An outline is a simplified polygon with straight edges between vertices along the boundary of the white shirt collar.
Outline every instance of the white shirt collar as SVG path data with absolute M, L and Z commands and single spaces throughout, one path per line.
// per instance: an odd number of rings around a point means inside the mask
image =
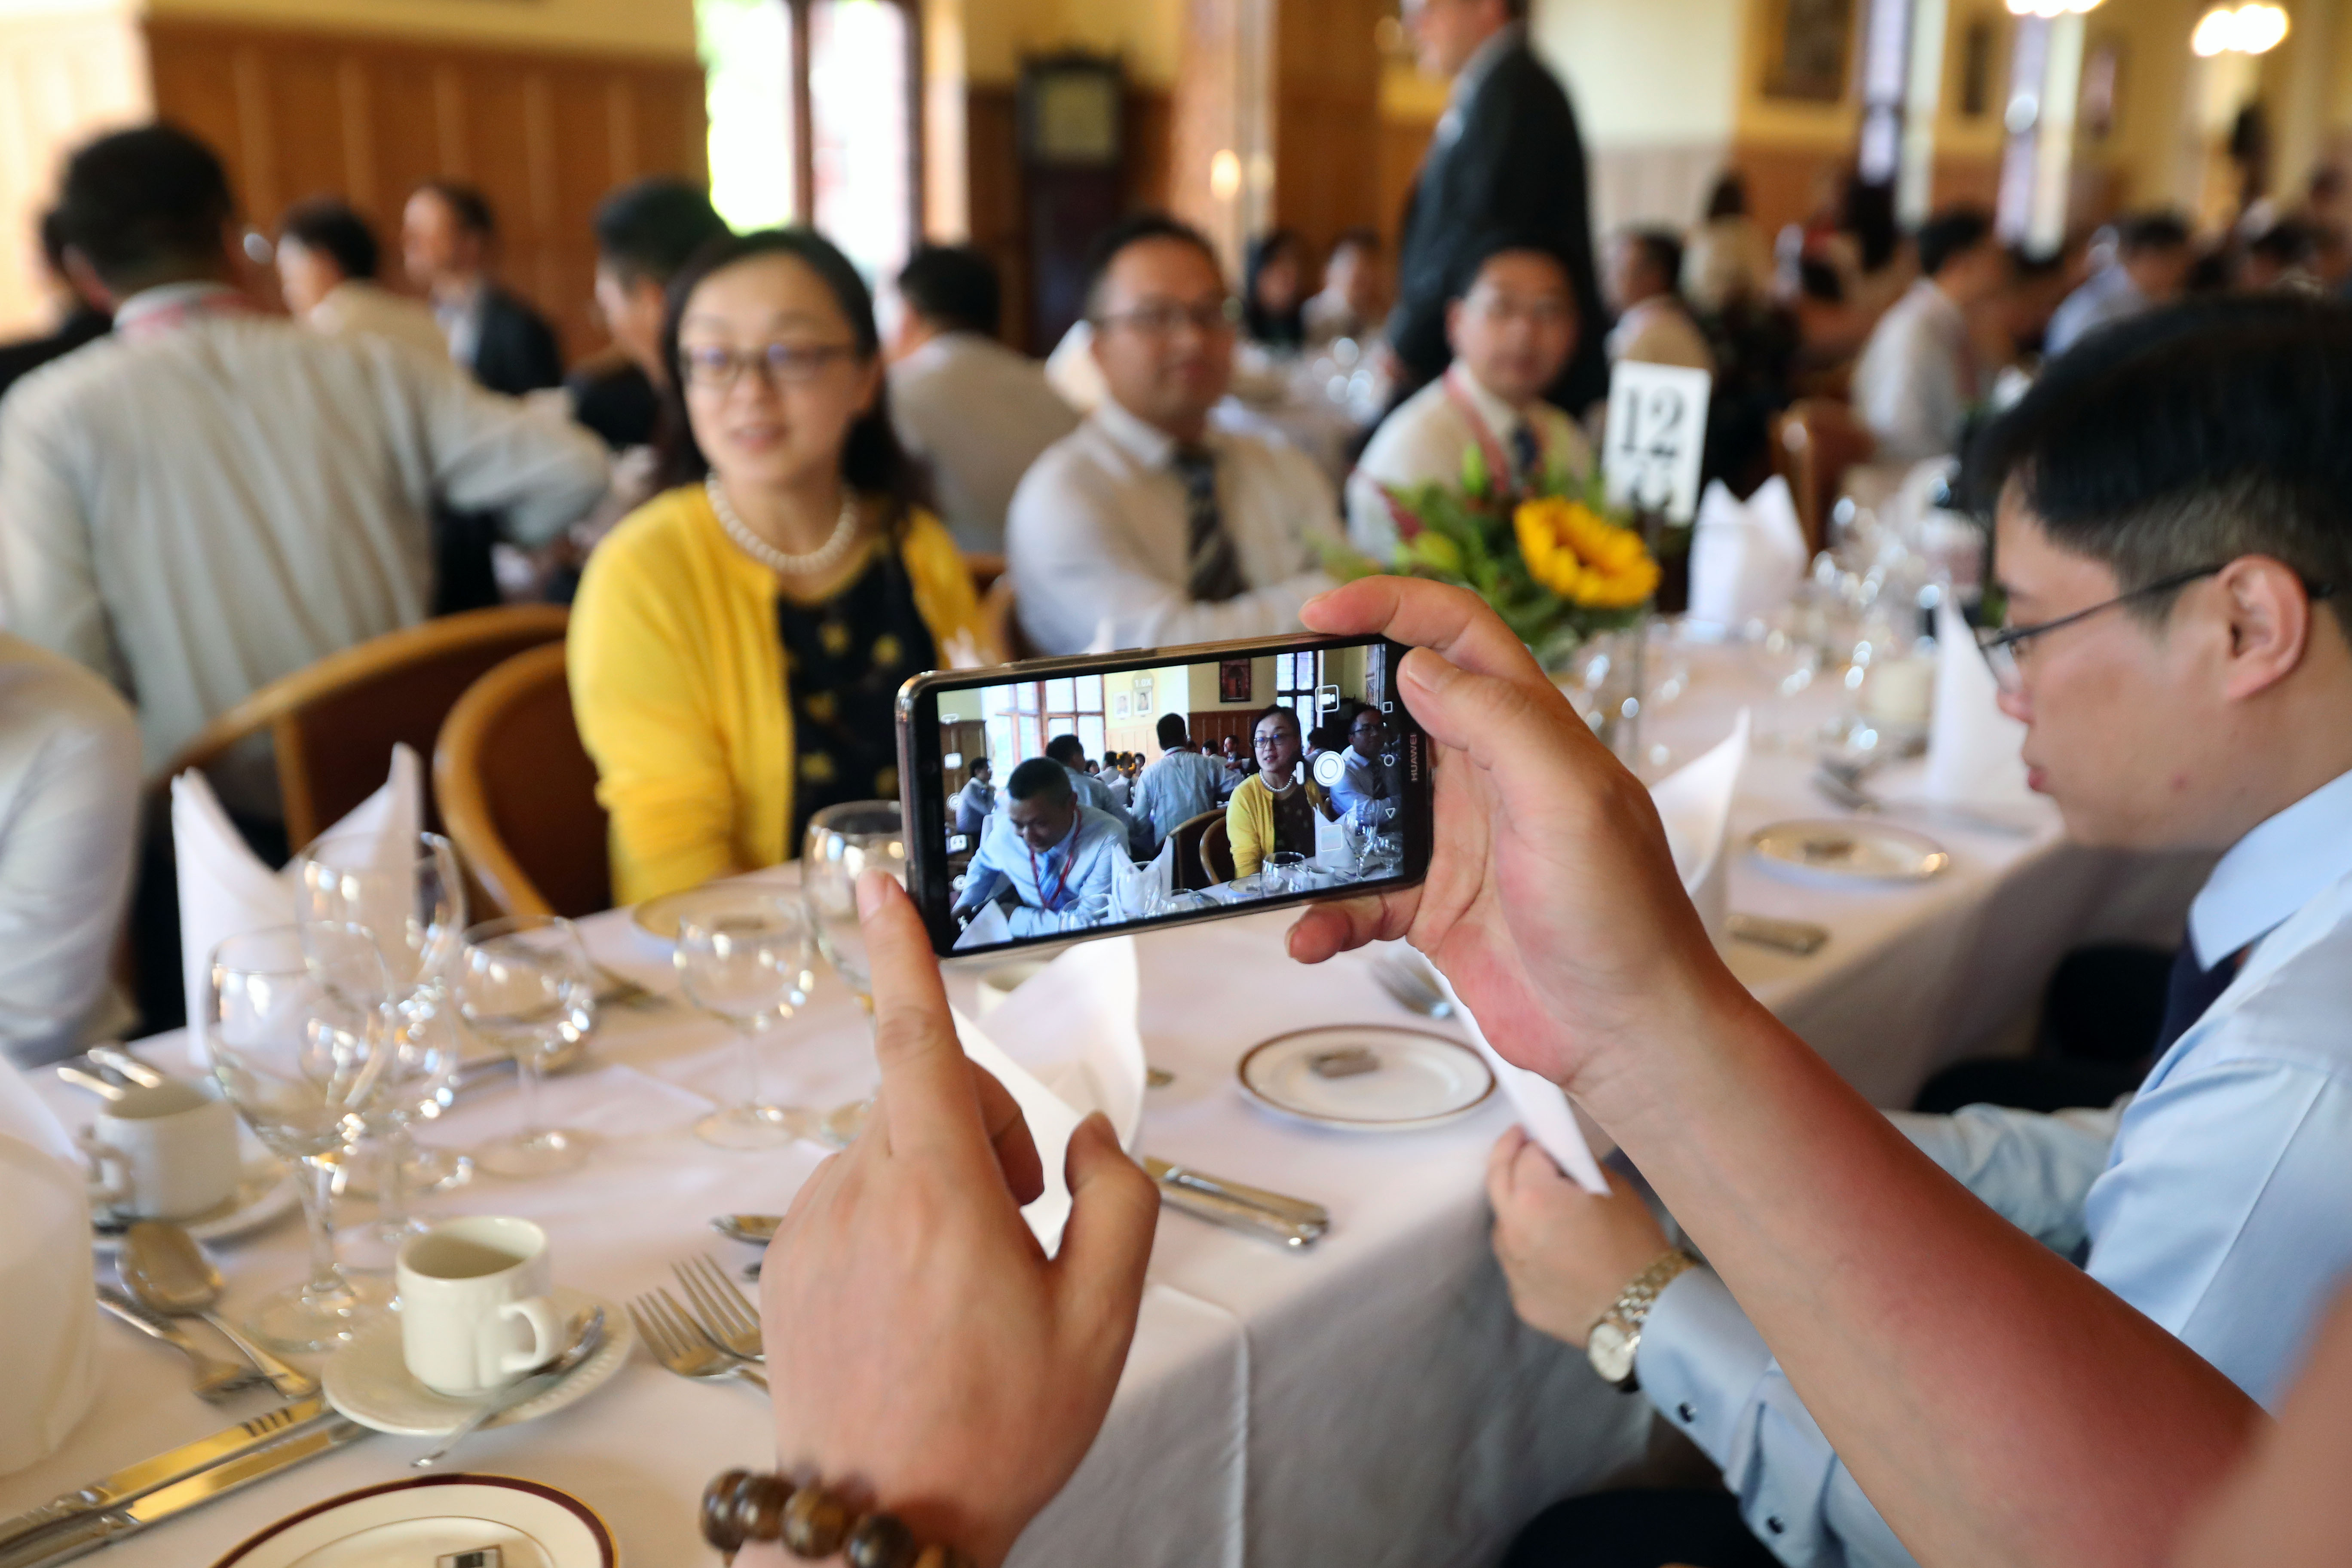
M 1506 439 L 1525 421 L 1522 413 L 1485 387 L 1465 364 L 1457 360 L 1449 368 L 1448 376 L 1453 385 L 1467 400 L 1496 439 Z
M 1174 437 L 1128 410 L 1114 396 L 1107 394 L 1091 416 L 1105 435 L 1148 469 L 1165 469 L 1174 458 L 1179 443 Z M 1213 452 L 1220 444 L 1213 426 L 1204 432 L 1201 445 Z
M 2207 968 L 2270 932 L 2326 888 L 2352 872 L 2352 772 L 2322 786 L 2250 830 L 2225 853 L 2193 901 L 2189 917 L 2189 931 L 2199 963 Z
M 216 280 L 194 280 L 163 284 L 139 291 L 120 303 L 113 315 L 117 330 L 134 329 L 142 320 L 171 312 L 199 309 L 216 296 L 239 297 L 236 289 Z

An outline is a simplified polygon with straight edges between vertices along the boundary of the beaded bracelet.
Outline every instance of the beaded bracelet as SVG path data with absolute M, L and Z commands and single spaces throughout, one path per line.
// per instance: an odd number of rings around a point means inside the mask
M 701 1502 L 702 1536 L 730 1563 L 747 1542 L 779 1542 L 796 1557 L 817 1562 L 842 1553 L 852 1568 L 973 1568 L 971 1558 L 941 1544 L 919 1547 L 910 1530 L 892 1513 L 858 1511 L 817 1483 L 799 1486 L 778 1475 L 735 1469 L 722 1473 L 708 1485 Z

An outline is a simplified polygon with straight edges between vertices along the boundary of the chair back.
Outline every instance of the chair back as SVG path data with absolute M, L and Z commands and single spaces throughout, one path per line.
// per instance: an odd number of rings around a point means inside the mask
M 962 560 L 972 579 L 975 592 L 984 596 L 996 582 L 1007 574 L 1007 559 L 1003 553 L 961 552 Z
M 1214 809 L 1187 819 L 1172 829 L 1169 837 L 1176 847 L 1171 867 L 1171 883 L 1174 888 L 1198 889 L 1211 885 L 1213 879 L 1205 875 L 1201 849 L 1202 838 L 1212 825 L 1217 825 L 1222 834 L 1226 813 L 1221 809 Z
M 1224 813 L 1216 813 L 1213 820 L 1205 826 L 1199 842 L 1199 860 L 1209 885 L 1231 881 L 1236 874 L 1230 841 L 1229 819 Z
M 564 647 L 560 642 L 519 654 L 477 680 L 449 711 L 434 752 L 434 775 L 449 836 L 467 865 L 488 910 L 497 914 L 553 914 L 575 918 L 611 907 L 607 816 L 595 797 L 597 773 L 577 734 L 565 673 Z
M 984 628 L 994 643 L 993 654 L 1008 662 L 1040 657 L 1039 652 L 1024 635 L 1018 617 L 1013 580 L 1008 574 L 996 576 L 988 585 L 982 598 L 982 616 Z
M 173 759 L 164 777 L 215 763 L 235 746 L 259 733 L 270 736 L 289 844 L 298 850 L 383 785 L 394 745 L 405 742 L 422 756 L 430 754 L 444 721 L 461 695 L 483 674 L 524 649 L 562 641 L 569 612 L 560 605 L 527 605 L 488 608 L 446 616 L 370 639 L 269 683 L 214 720 Z M 425 822 L 440 820 L 429 789 Z
M 1825 546 L 1827 521 L 1849 469 L 1872 457 L 1875 441 L 1845 403 L 1825 397 L 1800 398 L 1773 422 L 1772 468 L 1788 481 L 1810 552 L 1817 552 Z

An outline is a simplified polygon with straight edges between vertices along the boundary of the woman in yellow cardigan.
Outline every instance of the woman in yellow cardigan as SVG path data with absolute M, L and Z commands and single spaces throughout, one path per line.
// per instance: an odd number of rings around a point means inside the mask
M 898 797 L 895 692 L 915 672 L 981 658 L 984 634 L 970 575 L 942 525 L 909 502 L 908 464 L 891 430 L 870 296 L 848 259 L 814 231 L 794 228 L 730 238 L 705 248 L 672 283 L 663 347 L 669 375 L 668 489 L 628 517 L 590 558 L 574 604 L 567 658 L 576 725 L 599 773 L 598 795 L 609 816 L 614 900 L 625 904 L 793 858 L 810 816 L 835 802 Z
M 1302 764 L 1303 746 L 1298 715 L 1289 707 L 1276 705 L 1263 710 L 1254 725 L 1253 744 L 1259 768 L 1234 789 L 1227 808 L 1228 840 L 1237 878 L 1252 876 L 1276 851 L 1296 852 L 1311 859 L 1316 853 L 1316 816 L 1336 820 L 1336 815 L 1323 789 L 1307 776 Z

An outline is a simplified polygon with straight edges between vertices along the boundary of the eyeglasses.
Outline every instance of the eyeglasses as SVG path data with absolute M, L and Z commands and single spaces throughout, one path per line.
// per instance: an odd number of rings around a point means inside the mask
M 2220 563 L 2172 574 L 2076 612 L 2043 623 L 1996 631 L 1981 629 L 1977 635 L 1978 644 L 2001 690 L 2013 694 L 2022 689 L 2021 666 L 2032 640 L 2114 607 L 2177 590 L 2189 583 L 2221 573 L 2231 563 Z M 2305 583 L 2305 594 L 2314 601 L 2326 600 L 2336 592 L 2335 584 Z
M 1543 327 L 1572 325 L 1576 318 L 1573 301 L 1557 298 L 1533 298 L 1477 287 L 1463 299 L 1465 306 L 1502 325 L 1522 321 Z
M 1126 311 L 1103 315 L 1094 320 L 1097 331 L 1121 325 L 1142 335 L 1163 338 L 1171 336 L 1188 325 L 1205 336 L 1232 331 L 1241 316 L 1239 300 L 1226 295 L 1216 300 L 1197 301 L 1190 306 L 1171 301 L 1146 305 Z
M 774 342 L 756 350 L 740 351 L 719 347 L 691 347 L 681 349 L 684 378 L 689 388 L 720 393 L 731 389 L 746 372 L 757 372 L 772 386 L 809 384 L 818 380 L 835 362 L 857 354 L 855 344 L 807 344 Z

